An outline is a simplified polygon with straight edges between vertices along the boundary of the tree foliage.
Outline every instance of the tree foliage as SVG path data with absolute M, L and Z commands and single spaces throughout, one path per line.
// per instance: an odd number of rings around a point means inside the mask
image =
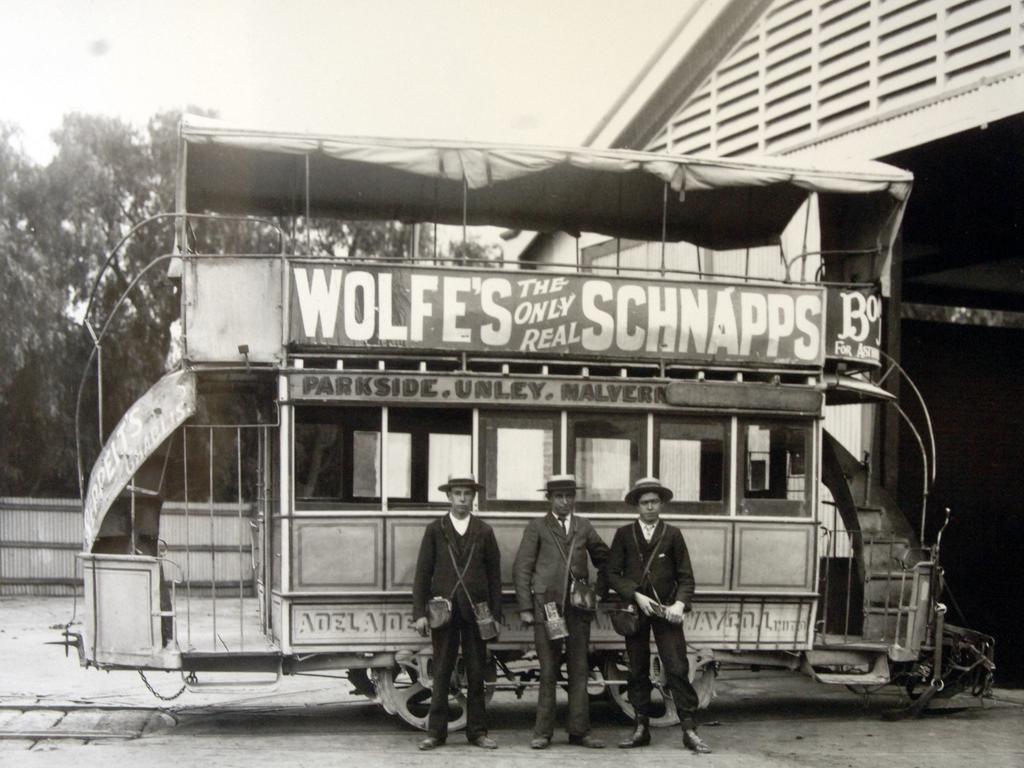
M 21 151 L 17 127 L 0 123 L 0 290 L 5 299 L 0 311 L 0 495 L 77 495 L 76 437 L 82 437 L 85 474 L 99 449 L 99 432 L 106 436 L 133 402 L 165 372 L 173 321 L 180 315 L 177 286 L 157 258 L 172 252 L 174 228 L 170 218 L 144 224 L 148 217 L 173 211 L 178 112 L 156 114 L 142 130 L 113 117 L 69 113 L 52 136 L 57 152 L 46 166 L 36 164 Z M 475 242 L 435 244 L 433 228 L 386 221 L 311 221 L 307 239 L 302 219 L 276 222 L 286 236 L 285 252 L 340 258 L 433 260 L 453 264 L 484 264 L 494 257 L 490 249 Z M 207 252 L 266 252 L 280 247 L 277 235 L 255 227 L 194 221 L 187 247 Z M 102 398 L 97 396 L 95 360 L 86 367 L 93 344 L 90 333 L 102 334 Z M 81 400 L 81 432 L 75 434 L 79 387 L 87 369 Z M 97 404 L 102 401 L 102 430 Z

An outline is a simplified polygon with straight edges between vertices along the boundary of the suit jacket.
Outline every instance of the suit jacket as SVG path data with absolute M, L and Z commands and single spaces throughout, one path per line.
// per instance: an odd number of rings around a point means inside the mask
M 543 603 L 555 600 L 564 610 L 566 595 L 566 579 L 564 551 L 568 553 L 569 542 L 574 542 L 570 558 L 572 578 L 588 581 L 589 572 L 587 561 L 588 556 L 598 570 L 600 583 L 607 562 L 609 550 L 589 521 L 574 513 L 571 519 L 571 528 L 568 536 L 554 514 L 550 512 L 543 517 L 530 520 L 524 532 L 514 565 L 514 578 L 519 611 L 538 611 Z
M 413 620 L 426 616 L 426 603 L 431 597 L 438 596 L 452 599 L 454 609 L 466 622 L 475 620 L 471 603 L 487 601 L 494 618 L 502 622 L 500 553 L 493 530 L 488 524 L 472 515 L 465 536 L 459 537 L 447 513 L 442 517 L 434 520 L 425 529 L 418 557 L 413 586 Z M 458 580 L 449 550 L 450 544 L 455 553 L 455 559 L 460 569 L 464 568 L 472 547 L 472 559 L 463 577 L 464 590 L 457 586 Z
M 677 600 L 684 602 L 688 612 L 696 589 L 688 550 L 681 532 L 678 528 L 659 520 L 649 545 L 644 539 L 641 527 L 638 521 L 619 528 L 613 537 L 608 566 L 608 579 L 613 589 L 624 599 L 633 601 L 636 590 L 669 606 Z M 659 549 L 646 576 L 642 573 L 655 544 Z

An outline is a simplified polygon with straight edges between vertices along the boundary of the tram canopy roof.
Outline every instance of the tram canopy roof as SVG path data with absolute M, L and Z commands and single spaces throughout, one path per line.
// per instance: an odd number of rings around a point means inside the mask
M 810 192 L 819 194 L 824 249 L 829 247 L 829 227 L 844 228 L 848 247 L 888 247 L 911 187 L 913 177 L 906 171 L 874 161 L 821 164 L 797 163 L 782 158 L 722 159 L 613 149 L 559 148 L 431 140 L 353 137 L 254 130 L 188 114 L 182 121 L 179 183 L 185 210 L 258 215 L 303 215 L 323 217 L 498 226 L 541 232 L 593 232 L 630 239 L 684 241 L 714 249 L 737 248 L 774 242 Z M 848 245 L 850 234 L 860 244 Z

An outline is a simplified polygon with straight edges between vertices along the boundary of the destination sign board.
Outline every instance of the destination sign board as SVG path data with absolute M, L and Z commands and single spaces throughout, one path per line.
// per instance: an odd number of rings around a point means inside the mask
M 437 269 L 428 267 L 291 261 L 290 268 L 289 343 L 301 348 L 324 348 L 489 353 L 589 359 L 670 359 L 675 362 L 763 366 L 821 366 L 825 351 L 825 289 L 814 286 L 763 285 L 704 281 L 665 281 L 586 275 L 556 275 L 535 271 Z
M 667 407 L 666 394 L 667 383 L 661 382 L 641 383 L 627 380 L 595 381 L 541 377 L 526 379 L 519 377 L 411 374 L 393 375 L 366 373 L 344 373 L 328 371 L 306 371 L 289 376 L 289 397 L 293 400 L 355 401 L 365 400 L 378 402 L 382 399 L 408 403 L 489 404 L 561 407 L 583 404 L 589 406 L 612 405 L 620 408 L 634 406 L 644 408 Z

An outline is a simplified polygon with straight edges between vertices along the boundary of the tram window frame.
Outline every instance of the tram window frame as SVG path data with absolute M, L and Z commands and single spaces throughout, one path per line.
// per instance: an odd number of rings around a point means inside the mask
M 655 415 L 653 427 L 653 473 L 677 495 L 668 504 L 667 511 L 678 514 L 724 517 L 730 514 L 731 492 L 729 480 L 729 470 L 732 460 L 730 447 L 731 420 L 727 418 L 706 418 L 679 416 Z M 662 468 L 662 440 L 686 439 L 702 441 L 701 454 L 703 459 L 703 440 L 717 440 L 720 448 L 720 463 L 718 475 L 719 498 L 683 499 L 677 482 L 674 486 L 672 480 Z M 703 496 L 704 478 L 710 479 L 709 471 L 702 466 L 698 478 L 701 488 L 699 493 Z M 673 436 L 672 432 L 690 431 L 697 434 Z M 703 437 L 700 432 L 707 433 Z
M 463 469 L 451 469 L 450 472 L 471 473 L 473 444 L 473 408 L 392 407 L 388 411 L 388 433 L 407 433 L 411 435 L 410 489 L 411 493 L 409 497 L 388 496 L 388 506 L 395 509 L 442 508 L 448 505 L 447 499 L 430 500 L 432 486 L 430 476 L 430 436 L 436 434 L 465 436 L 469 438 L 468 466 Z M 448 473 L 444 473 L 444 477 L 436 476 L 437 486 L 446 481 Z M 389 465 L 389 475 L 394 469 Z
M 296 408 L 292 450 L 292 471 L 296 510 L 311 511 L 330 509 L 380 508 L 383 504 L 380 492 L 373 495 L 356 494 L 355 462 L 357 433 L 376 434 L 378 455 L 382 438 L 390 442 L 395 435 L 409 435 L 410 459 L 407 467 L 395 467 L 389 460 L 388 473 L 389 478 L 397 471 L 408 471 L 409 496 L 394 496 L 385 491 L 389 507 L 402 509 L 421 508 L 441 508 L 447 505 L 447 500 L 430 500 L 430 437 L 437 434 L 464 435 L 468 440 L 467 462 L 471 465 L 474 442 L 472 408 L 389 408 L 386 434 L 383 428 L 383 405 L 367 406 L 303 405 Z M 301 428 L 311 424 L 324 424 L 336 426 L 340 433 L 331 449 L 338 455 L 335 468 L 341 475 L 337 494 L 300 495 L 298 458 Z M 440 477 L 435 485 L 440 485 L 448 476 Z M 459 472 L 472 470 L 468 466 Z
M 543 489 L 547 476 L 561 473 L 561 449 L 562 443 L 561 412 L 550 412 L 495 410 L 480 409 L 479 413 L 478 462 L 481 472 L 481 481 L 486 488 L 478 496 L 480 510 L 543 511 L 549 507 L 542 490 L 538 490 L 538 499 L 507 499 L 490 495 L 498 491 L 497 463 L 503 458 L 498 455 L 497 430 L 502 428 L 539 430 L 550 429 L 552 434 L 552 447 L 551 466 L 536 482 L 536 489 Z
M 583 487 L 577 494 L 576 508 L 583 512 L 621 512 L 624 495 L 636 481 L 646 474 L 647 460 L 648 412 L 583 412 L 568 412 L 566 430 L 566 463 L 576 475 L 578 481 Z M 613 425 L 630 440 L 630 464 L 627 483 L 615 496 L 604 499 L 588 498 L 588 493 L 594 489 L 587 487 L 587 480 L 577 467 L 577 440 L 580 426 L 589 422 L 594 423 L 603 422 Z M 621 439 L 617 434 L 605 439 Z
M 812 517 L 813 511 L 812 499 L 814 456 L 814 423 L 810 420 L 791 420 L 760 418 L 744 418 L 737 421 L 737 467 L 735 488 L 737 515 L 748 517 L 778 517 L 805 519 Z M 748 436 L 750 427 L 759 427 L 773 430 L 797 430 L 803 433 L 803 452 L 798 458 L 801 473 L 791 471 L 794 460 L 791 452 L 785 451 L 785 461 L 781 464 L 771 445 L 771 436 L 769 436 L 769 451 L 753 451 L 767 456 L 760 461 L 768 461 L 764 466 L 755 465 L 748 454 Z M 803 477 L 802 498 L 784 498 L 768 495 L 778 490 L 772 490 L 772 480 L 780 477 L 788 482 L 789 478 Z M 751 484 L 764 487 L 751 488 Z M 783 470 L 780 476 L 778 467 Z
M 313 510 L 342 507 L 365 507 L 368 501 L 380 502 L 379 497 L 358 497 L 354 495 L 354 436 L 356 432 L 381 432 L 382 414 L 380 407 L 363 406 L 308 405 L 296 406 L 292 442 L 292 466 L 293 492 L 296 508 L 300 510 Z M 299 454 L 301 438 L 300 433 L 305 426 L 314 425 L 334 425 L 339 431 L 334 448 L 336 453 L 341 451 L 334 467 L 340 476 L 337 494 L 300 495 Z M 314 414 L 318 415 L 316 419 L 308 418 Z

